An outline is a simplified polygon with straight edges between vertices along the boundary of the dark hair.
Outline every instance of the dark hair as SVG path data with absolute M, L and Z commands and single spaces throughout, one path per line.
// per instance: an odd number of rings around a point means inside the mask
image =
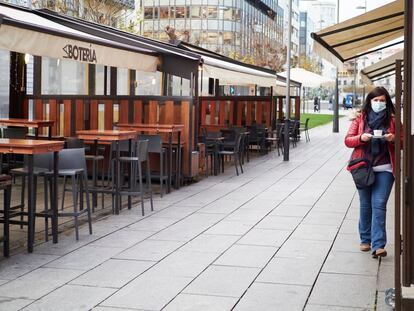
M 386 113 L 385 124 L 383 125 L 389 125 L 391 118 L 395 113 L 395 108 L 390 96 L 387 90 L 383 87 L 375 87 L 367 96 L 365 100 L 365 102 L 362 108 L 362 110 L 365 114 L 366 115 L 372 111 L 371 102 L 372 99 L 381 96 L 385 96 L 386 100 Z

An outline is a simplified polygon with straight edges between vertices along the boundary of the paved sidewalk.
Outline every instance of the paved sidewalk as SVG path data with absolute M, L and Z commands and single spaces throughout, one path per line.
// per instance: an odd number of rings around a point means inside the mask
M 93 224 L 94 234 L 90 236 L 85 225 L 78 243 L 72 234 L 61 236 L 59 244 L 45 243 L 36 247 L 34 254 L 21 253 L 0 262 L 0 310 L 132 310 L 186 310 L 287 311 L 304 310 L 308 311 L 389 310 L 383 303 L 385 289 L 392 286 L 393 265 L 392 245 L 387 246 L 391 255 L 381 261 L 372 259 L 368 253 L 360 253 L 357 233 L 358 211 L 358 198 L 350 176 L 344 169 L 351 151 L 343 146 L 343 136 L 349 122 L 341 117 L 341 134 L 332 134 L 332 123 L 310 131 L 310 143 L 301 142 L 291 150 L 291 162 L 285 162 L 275 152 L 245 164 L 245 174 L 236 177 L 232 167 L 228 167 L 225 174 L 211 177 L 157 199 L 154 203 L 156 211 L 144 218 L 140 216 L 140 207 L 122 211 L 120 216 L 111 215 Z M 392 197 L 388 215 L 389 240 L 392 244 Z

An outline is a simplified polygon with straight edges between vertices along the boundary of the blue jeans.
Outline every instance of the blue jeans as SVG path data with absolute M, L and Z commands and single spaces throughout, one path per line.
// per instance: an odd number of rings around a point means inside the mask
M 372 250 L 375 251 L 380 248 L 384 248 L 387 242 L 386 233 L 386 206 L 394 181 L 394 177 L 392 173 L 388 172 L 375 172 L 375 183 L 369 187 L 361 190 L 358 190 L 360 199 L 360 208 L 359 231 L 361 243 L 371 245 Z

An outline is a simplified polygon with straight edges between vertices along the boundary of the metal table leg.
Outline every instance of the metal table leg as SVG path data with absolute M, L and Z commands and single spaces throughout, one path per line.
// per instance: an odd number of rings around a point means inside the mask
M 53 189 L 51 189 L 52 193 L 51 192 L 52 198 L 51 206 L 52 212 L 52 229 L 53 243 L 57 243 L 58 241 L 58 170 L 59 152 L 55 151 L 53 155 Z
M 179 189 L 181 184 L 181 152 L 180 131 L 178 131 L 177 144 L 176 164 L 176 176 L 175 185 L 175 189 Z
M 172 174 L 172 134 L 170 131 L 168 140 L 169 146 L 169 164 L 168 181 L 167 192 L 169 193 L 171 192 Z
M 35 208 L 34 204 L 35 204 L 34 196 L 36 195 L 34 191 L 34 184 L 33 161 L 33 155 L 31 154 L 29 155 L 28 156 L 28 234 L 28 242 L 27 244 L 28 252 L 31 253 L 33 252 L 34 237 L 35 213 Z
M 115 142 L 116 150 L 116 156 L 114 166 L 114 170 L 116 177 L 114 175 L 115 189 L 115 214 L 118 215 L 119 213 L 120 208 L 119 203 L 119 197 L 120 177 L 119 160 L 120 156 L 119 141 L 117 141 Z

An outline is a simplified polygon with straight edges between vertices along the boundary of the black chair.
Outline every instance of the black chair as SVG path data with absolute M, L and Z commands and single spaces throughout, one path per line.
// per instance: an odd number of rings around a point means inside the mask
M 47 184 L 49 180 L 48 175 L 52 173 L 53 167 L 53 153 L 48 153 L 44 154 L 33 155 L 33 164 L 34 184 L 35 194 L 37 191 L 37 184 L 38 178 L 43 178 L 44 184 L 44 211 L 48 211 L 49 197 Z M 21 187 L 20 204 L 12 207 L 10 207 L 10 211 L 14 211 L 20 209 L 20 219 L 22 223 L 20 225 L 21 229 L 23 226 L 23 220 L 25 203 L 25 199 L 26 177 L 28 177 L 28 170 L 26 164 L 24 167 L 12 169 L 10 173 L 14 181 L 17 177 L 21 177 Z M 48 225 L 48 216 L 46 212 L 36 214 L 36 216 L 41 216 L 45 217 L 45 229 L 49 226 Z M 45 230 L 45 235 L 45 240 L 48 241 L 48 237 L 47 230 Z M 24 162 L 27 163 L 27 158 L 26 156 Z
M 309 131 L 309 122 L 310 118 L 306 118 L 305 122 L 300 124 L 301 125 L 299 129 L 300 133 L 304 132 L 305 134 L 305 141 L 308 142 L 310 141 L 309 133 L 308 129 Z
M 163 143 L 161 135 L 139 135 L 139 140 L 148 140 L 148 152 L 154 154 L 158 154 L 160 158 L 160 164 L 159 175 L 151 172 L 150 176 L 155 178 L 155 176 L 159 179 L 160 185 L 160 195 L 162 198 L 164 192 L 163 187 L 164 181 L 166 186 L 168 181 L 168 175 L 164 172 L 166 172 L 166 168 L 165 164 L 167 163 L 167 155 L 166 148 L 163 147 Z
M 6 154 L 8 155 L 1 154 L 0 157 L 0 168 L 3 169 L 3 165 L 7 171 L 22 165 L 22 160 L 21 156 L 13 154 Z M 25 139 L 27 134 L 27 130 L 28 129 L 19 127 L 13 128 L 3 128 L 2 131 L 2 138 L 17 139 Z M 4 165 L 3 157 L 7 158 L 6 159 L 6 165 Z
M 243 139 L 243 135 L 239 134 L 236 139 L 236 143 L 234 146 L 232 150 L 220 150 L 218 153 L 221 158 L 222 166 L 222 172 L 224 172 L 224 157 L 227 156 L 233 157 L 234 164 L 236 169 L 236 174 L 239 175 L 238 169 L 238 165 L 240 165 L 241 172 L 243 173 L 243 169 L 241 161 L 241 156 L 240 149 L 242 146 L 243 142 L 242 137 Z
M 217 139 L 221 138 L 221 133 L 217 132 L 209 132 L 204 128 L 202 128 L 202 132 L 201 141 L 205 146 L 205 158 L 206 176 L 208 176 L 209 168 L 208 164 L 211 160 L 212 165 L 211 166 L 211 170 L 212 174 L 217 175 L 219 168 L 219 157 L 218 152 L 220 149 L 221 142 Z
M 1 216 L 0 221 L 3 225 L 3 253 L 4 257 L 9 257 L 10 241 L 10 232 L 11 212 L 10 207 L 12 186 L 12 181 L 11 176 L 2 174 L 4 175 L 0 175 L 0 190 L 3 190 L 4 194 L 3 205 L 3 210 L 0 211 Z
M 250 134 L 249 135 L 249 145 L 252 146 L 257 146 L 258 149 L 260 154 L 264 154 L 266 151 L 266 130 L 264 126 L 260 124 L 252 124 L 249 130 Z
M 125 165 L 128 165 L 130 169 L 129 174 L 129 186 L 126 188 L 121 186 L 120 196 L 124 195 L 128 195 L 128 208 L 131 209 L 131 196 L 140 196 L 141 200 L 142 215 L 145 216 L 144 203 L 144 196 L 148 191 L 150 196 L 151 211 L 153 211 L 153 204 L 150 169 L 149 152 L 149 141 L 146 140 L 133 141 L 133 153 L 129 156 L 121 156 L 119 159 L 119 165 L 117 165 L 117 177 L 121 182 L 121 173 Z M 146 164 L 146 175 L 147 189 L 144 189 L 143 182 L 143 175 L 142 168 L 143 164 Z M 137 177 L 138 179 L 138 185 L 137 182 Z
M 86 212 L 88 221 L 90 234 L 92 234 L 92 227 L 91 214 L 89 189 L 87 179 L 87 170 L 85 152 L 85 148 L 78 148 L 76 149 L 64 149 L 59 152 L 58 176 L 66 178 L 70 177 L 72 182 L 71 184 L 71 188 L 73 203 L 73 212 L 67 212 L 65 211 L 57 213 L 59 217 L 74 217 L 76 240 L 79 240 L 79 227 L 78 218 Z M 84 194 L 86 194 L 86 209 L 83 208 L 84 198 Z M 63 201 L 67 189 L 64 189 L 62 199 Z M 79 208 L 77 207 L 79 202 Z
M 104 185 L 104 156 L 99 154 L 85 154 L 85 158 L 87 162 L 92 162 L 92 173 L 93 187 L 98 187 L 99 171 L 99 164 L 101 164 L 101 180 L 102 188 Z M 69 137 L 65 139 L 65 149 L 72 149 L 85 148 L 85 152 L 89 150 L 89 148 L 85 146 L 84 141 L 76 137 Z M 94 212 L 97 205 L 97 196 L 94 192 L 92 195 L 92 212 Z M 101 201 L 101 205 L 104 209 L 104 195 L 102 192 Z M 99 151 L 104 152 L 105 148 L 101 148 L 97 147 L 99 149 L 94 152 L 99 153 Z M 66 185 L 66 178 L 64 178 L 64 189 Z M 64 200 L 62 200 L 62 210 L 64 206 Z

